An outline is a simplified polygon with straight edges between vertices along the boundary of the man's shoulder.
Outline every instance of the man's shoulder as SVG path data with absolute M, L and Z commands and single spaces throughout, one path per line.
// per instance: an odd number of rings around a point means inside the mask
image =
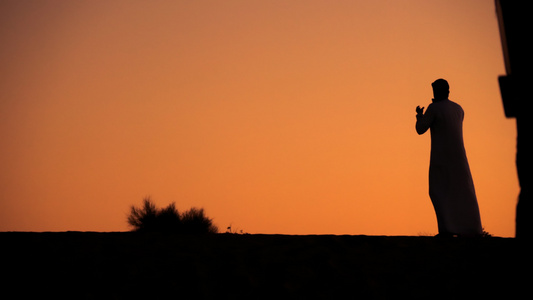
M 448 100 L 448 102 L 452 105 L 459 107 L 461 107 L 461 105 L 451 100 Z
M 463 110 L 460 104 L 457 103 L 451 100 L 446 100 L 444 101 L 440 101 L 439 104 L 442 104 L 440 105 L 445 106 L 460 110 Z
M 426 111 L 430 111 L 434 114 L 440 115 L 441 114 L 456 114 L 458 113 L 464 115 L 464 112 L 461 106 L 457 103 L 453 101 L 449 100 L 442 100 L 440 101 L 431 103 L 428 107 Z
M 463 109 L 461 105 L 455 102 L 450 100 L 449 102 L 455 107 L 455 109 L 460 111 L 464 113 Z

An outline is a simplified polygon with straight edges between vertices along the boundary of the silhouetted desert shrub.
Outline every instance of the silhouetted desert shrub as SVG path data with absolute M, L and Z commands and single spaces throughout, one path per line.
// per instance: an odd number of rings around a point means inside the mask
M 188 211 L 184 212 L 181 216 L 182 223 L 184 231 L 188 233 L 196 234 L 213 233 L 218 233 L 218 228 L 213 224 L 212 219 L 208 218 L 205 214 L 203 209 L 198 209 L 193 207 Z
M 172 203 L 166 207 L 160 210 L 156 213 L 157 218 L 158 228 L 157 226 L 158 231 L 165 232 L 180 232 L 182 228 L 182 221 L 180 215 L 178 211 L 175 207 L 175 203 Z
M 131 206 L 130 214 L 128 217 L 128 223 L 133 227 L 135 231 L 158 231 L 159 224 L 158 223 L 158 211 L 155 205 L 151 201 L 149 197 L 143 199 L 143 206 L 140 208 L 136 208 L 135 206 Z
M 162 209 L 157 209 L 149 197 L 143 199 L 143 204 L 141 208 L 131 206 L 130 214 L 128 217 L 128 224 L 132 226 L 134 231 L 147 232 L 168 232 L 175 233 L 198 234 L 217 233 L 218 229 L 213 223 L 211 218 L 206 217 L 203 209 L 191 208 L 190 210 L 180 214 L 173 203 Z

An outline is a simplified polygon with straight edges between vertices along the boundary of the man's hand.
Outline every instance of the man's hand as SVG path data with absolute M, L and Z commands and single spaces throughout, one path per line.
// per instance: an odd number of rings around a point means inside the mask
M 418 106 L 416 108 L 416 113 L 419 115 L 423 115 L 424 107 L 420 108 L 422 107 Z

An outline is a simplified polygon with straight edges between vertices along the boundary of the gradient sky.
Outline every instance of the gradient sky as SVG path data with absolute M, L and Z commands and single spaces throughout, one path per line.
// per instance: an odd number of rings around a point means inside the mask
M 424 0 L 364 1 L 242 1 L 0 1 L 0 230 L 43 231 L 128 231 L 126 219 L 130 206 L 149 196 L 161 207 L 175 201 L 179 210 L 202 206 L 223 232 L 228 226 L 251 233 L 409 235 L 437 233 L 436 219 L 428 194 L 430 135 L 418 136 L 415 131 L 415 106 L 432 103 L 431 81 L 445 77 L 451 85 L 450 97 L 465 109 L 464 137 L 485 230 L 497 236 L 513 236 L 518 185 L 514 163 L 516 130 L 514 120 L 504 118 L 497 77 L 505 73 L 496 16 L 493 1 L 428 1 Z

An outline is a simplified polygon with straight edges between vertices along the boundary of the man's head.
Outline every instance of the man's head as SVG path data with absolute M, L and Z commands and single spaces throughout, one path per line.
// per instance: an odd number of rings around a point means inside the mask
M 449 85 L 447 81 L 443 79 L 438 79 L 432 83 L 434 98 L 436 101 L 441 100 L 448 99 L 449 93 Z

